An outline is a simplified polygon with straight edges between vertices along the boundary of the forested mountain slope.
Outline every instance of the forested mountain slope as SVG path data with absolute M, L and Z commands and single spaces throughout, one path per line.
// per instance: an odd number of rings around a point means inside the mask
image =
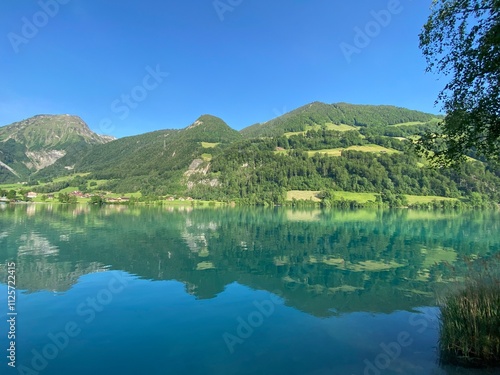
M 437 116 L 417 111 L 391 106 L 354 105 L 345 103 L 329 104 L 319 102 L 315 102 L 306 105 L 265 123 L 253 125 L 242 130 L 241 134 L 247 138 L 251 138 L 267 136 L 279 136 L 289 132 L 297 132 L 307 130 L 307 127 L 316 126 L 323 126 L 327 124 L 334 124 L 338 125 L 342 124 L 361 127 L 384 126 L 413 122 L 425 123 L 433 120 Z

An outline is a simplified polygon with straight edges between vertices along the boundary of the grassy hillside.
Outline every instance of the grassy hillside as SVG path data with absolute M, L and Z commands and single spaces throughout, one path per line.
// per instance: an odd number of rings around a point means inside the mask
M 356 146 L 352 146 L 345 148 L 338 148 L 318 150 L 308 151 L 307 152 L 309 156 L 314 156 L 316 153 L 323 154 L 330 156 L 341 156 L 342 152 L 349 151 L 356 151 L 376 153 L 385 153 L 389 154 L 398 153 L 398 151 L 393 149 L 388 148 L 373 144 L 367 144 L 365 145 Z

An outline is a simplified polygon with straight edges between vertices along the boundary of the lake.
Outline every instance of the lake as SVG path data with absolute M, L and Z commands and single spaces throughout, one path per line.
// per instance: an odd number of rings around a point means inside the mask
M 7 354 L 11 344 L 7 334 L 13 324 L 15 332 L 15 368 L 8 366 L 10 360 L 3 354 L 0 364 L 1 374 L 93 374 L 149 374 L 284 374 L 288 375 L 385 374 L 494 374 L 494 370 L 463 370 L 439 365 L 437 348 L 439 324 L 437 302 L 460 286 L 466 276 L 492 263 L 500 251 L 500 213 L 487 211 L 441 212 L 402 210 L 333 211 L 277 209 L 107 206 L 102 207 L 47 205 L 0 205 L 0 349 Z M 9 323 L 7 282 L 10 269 L 16 276 L 15 323 Z

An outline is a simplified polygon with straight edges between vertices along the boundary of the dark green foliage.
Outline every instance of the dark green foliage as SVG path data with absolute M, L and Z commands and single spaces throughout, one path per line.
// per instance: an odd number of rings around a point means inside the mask
M 321 200 L 320 207 L 325 208 L 353 209 L 357 208 L 376 207 L 382 207 L 383 204 L 375 202 L 362 203 L 352 200 L 347 200 L 344 198 L 337 199 L 335 191 L 329 190 L 320 193 L 318 197 L 322 199 Z M 312 205 L 305 201 L 299 201 L 293 200 L 291 206 L 294 207 L 306 207 Z
M 406 197 L 402 194 L 394 194 L 392 190 L 384 189 L 380 194 L 378 197 L 381 200 L 379 201 L 390 207 L 403 207 L 408 205 L 408 202 Z
M 436 199 L 431 202 L 427 203 L 416 203 L 408 204 L 409 208 L 421 209 L 434 210 L 442 210 L 446 211 L 451 210 L 459 210 L 470 206 L 468 205 L 467 201 L 455 200 L 440 200 Z M 493 205 L 489 201 L 489 205 L 483 208 L 488 208 Z
M 11 200 L 16 199 L 17 196 L 16 191 L 11 189 L 11 190 L 8 191 L 6 195 L 6 198 Z
M 101 206 L 105 203 L 105 201 L 103 197 L 99 195 L 92 195 L 90 200 L 90 204 Z
M 437 162 L 453 162 L 472 152 L 492 158 L 499 159 L 500 145 L 500 6 L 498 0 L 435 0 L 431 12 L 420 38 L 420 45 L 428 64 L 428 71 L 434 71 L 441 75 L 447 76 L 447 83 L 437 99 L 443 106 L 443 110 L 447 115 L 442 124 L 440 131 L 422 139 L 422 146 L 433 151 Z
M 384 126 L 410 122 L 427 122 L 436 118 L 436 116 L 418 111 L 392 106 L 355 105 L 344 103 L 332 104 L 338 111 L 342 113 L 342 117 L 333 123 L 340 123 L 357 126 Z
M 439 126 L 439 121 L 431 121 L 425 123 L 419 124 L 399 126 L 373 126 L 363 127 L 359 129 L 360 133 L 366 136 L 376 136 L 399 137 L 409 137 L 417 135 L 422 136 L 430 132 L 434 132 L 438 130 Z
M 366 142 L 357 131 L 353 131 L 341 132 L 323 129 L 318 131 L 309 131 L 304 135 L 295 135 L 288 138 L 284 137 L 277 141 L 277 147 L 281 147 L 287 149 L 318 150 L 332 148 L 349 147 L 355 145 L 364 145 Z
M 51 183 L 41 186 L 40 186 L 33 188 L 33 192 L 34 191 L 38 193 L 50 193 L 57 192 L 70 186 L 71 186 L 69 182 L 67 181 L 66 181 L 64 182 Z
M 77 198 L 74 196 L 67 193 L 59 193 L 58 195 L 58 199 L 60 203 L 70 204 L 74 204 L 77 203 Z

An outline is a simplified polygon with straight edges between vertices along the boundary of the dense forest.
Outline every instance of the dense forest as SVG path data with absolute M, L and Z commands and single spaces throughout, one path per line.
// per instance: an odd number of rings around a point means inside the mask
M 247 203 L 284 203 L 287 190 L 314 190 L 328 192 L 333 195 L 335 191 L 364 192 L 376 192 L 391 205 L 405 202 L 397 202 L 398 196 L 403 194 L 418 195 L 429 195 L 456 198 L 464 198 L 475 206 L 488 202 L 497 202 L 500 198 L 498 187 L 500 183 L 500 171 L 492 165 L 474 161 L 466 162 L 459 168 L 437 168 L 423 164 L 420 156 L 416 154 L 410 142 L 381 136 L 371 136 L 363 138 L 357 131 L 339 132 L 324 130 L 320 131 L 309 131 L 302 135 L 254 140 L 249 140 L 232 145 L 211 160 L 211 176 L 199 175 L 191 177 L 202 181 L 213 178 L 219 179 L 220 186 L 213 188 L 200 184 L 190 193 L 198 198 L 222 199 L 226 197 L 242 200 Z M 346 150 L 341 151 L 340 156 L 333 157 L 314 150 L 334 148 L 347 148 L 352 145 L 374 144 L 400 151 L 393 153 L 383 152 L 377 153 Z

